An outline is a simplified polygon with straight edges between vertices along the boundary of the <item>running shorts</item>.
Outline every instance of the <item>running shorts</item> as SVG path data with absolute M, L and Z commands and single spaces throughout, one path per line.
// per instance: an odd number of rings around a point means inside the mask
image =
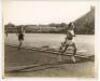
M 19 34 L 18 36 L 18 40 L 24 40 L 24 35 L 23 34 Z

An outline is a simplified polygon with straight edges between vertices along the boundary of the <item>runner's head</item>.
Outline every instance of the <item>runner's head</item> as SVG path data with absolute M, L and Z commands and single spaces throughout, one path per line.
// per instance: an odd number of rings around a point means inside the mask
M 70 22 L 68 25 L 68 30 L 74 30 L 74 26 L 73 22 Z

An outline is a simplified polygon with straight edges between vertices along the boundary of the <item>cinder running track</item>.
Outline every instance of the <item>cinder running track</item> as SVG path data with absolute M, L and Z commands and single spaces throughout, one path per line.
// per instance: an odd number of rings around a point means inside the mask
M 32 75 L 33 77 L 35 75 L 39 76 L 48 76 L 50 75 L 45 71 L 49 70 L 47 71 L 51 74 L 50 76 L 75 76 L 73 77 L 77 76 L 80 76 L 85 77 L 83 76 L 90 77 L 94 77 L 94 61 L 89 59 L 87 59 L 77 58 L 77 63 L 75 64 L 73 64 L 69 57 L 70 56 L 63 57 L 63 61 L 62 63 L 58 63 L 56 56 L 58 55 L 46 54 L 44 52 L 40 52 L 29 50 L 23 49 L 19 50 L 16 48 L 14 48 L 10 46 L 6 45 L 5 48 L 5 74 L 7 74 L 11 73 L 9 76 L 13 76 L 13 73 L 14 73 L 17 71 L 17 74 L 18 72 L 17 76 L 23 71 L 34 72 L 35 70 L 36 74 L 36 75 L 33 72 Z M 37 72 L 41 72 L 39 71 L 43 72 L 43 75 L 39 75 L 41 74 Z M 84 69 L 84 73 L 83 71 Z M 14 72 L 12 73 L 10 72 Z M 59 73 L 60 71 L 60 75 Z M 27 76 L 27 73 L 26 74 Z M 55 74 L 56 73 L 58 74 Z M 23 77 L 23 74 L 22 75 Z

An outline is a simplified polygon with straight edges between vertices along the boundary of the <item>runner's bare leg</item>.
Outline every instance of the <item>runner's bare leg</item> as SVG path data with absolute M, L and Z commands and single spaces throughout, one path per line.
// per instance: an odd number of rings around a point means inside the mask
M 63 54 L 64 54 L 69 46 L 70 45 L 66 45 L 64 48 L 64 50 L 61 49 L 59 57 L 58 59 L 60 63 L 61 62 L 63 58 L 63 55 L 60 54 Z
M 24 40 L 20 40 L 19 43 L 18 49 L 20 49 L 22 47 L 23 41 Z
M 77 49 L 75 43 L 72 44 L 72 45 L 74 49 L 74 50 L 73 54 L 71 58 L 74 63 L 76 62 L 75 56 L 77 51 Z

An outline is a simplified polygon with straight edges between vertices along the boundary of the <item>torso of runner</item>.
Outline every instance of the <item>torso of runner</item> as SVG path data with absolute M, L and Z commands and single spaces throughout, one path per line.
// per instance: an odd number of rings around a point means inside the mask
M 24 40 L 24 28 L 22 27 L 18 27 L 17 30 L 18 36 L 18 40 Z
M 67 31 L 67 35 L 66 39 L 71 40 L 72 40 L 75 35 L 73 30 L 69 30 Z
M 24 28 L 22 27 L 18 27 L 17 30 L 18 35 L 21 35 L 19 34 L 24 35 Z

